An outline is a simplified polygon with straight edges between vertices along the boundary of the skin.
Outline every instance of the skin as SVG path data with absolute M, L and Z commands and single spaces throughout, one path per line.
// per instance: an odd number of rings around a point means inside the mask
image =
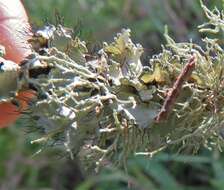
M 27 15 L 25 10 L 20 0 L 0 0 L 0 44 L 4 46 L 6 51 L 6 56 L 5 54 L 4 59 L 11 60 L 18 64 L 28 55 L 31 53 L 31 48 L 27 41 L 31 37 L 30 27 Z M 19 106 L 15 105 L 9 102 L 0 103 L 0 128 L 9 126 L 16 121 L 16 119 L 22 114 L 20 113 L 24 111 L 28 108 L 28 104 L 31 99 L 35 96 L 35 92 L 31 90 L 19 92 L 16 97 L 18 102 L 19 102 Z

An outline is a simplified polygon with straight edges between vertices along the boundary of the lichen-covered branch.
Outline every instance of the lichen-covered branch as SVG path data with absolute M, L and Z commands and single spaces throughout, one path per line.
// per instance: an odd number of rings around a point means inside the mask
M 38 95 L 31 105 L 28 117 L 34 124 L 34 128 L 40 129 L 40 138 L 32 141 L 33 143 L 54 144 L 61 147 L 72 155 L 77 155 L 84 162 L 86 167 L 91 169 L 112 164 L 124 167 L 126 158 L 130 155 L 153 155 L 169 147 L 175 146 L 180 151 L 196 152 L 201 146 L 211 147 L 216 146 L 221 149 L 223 144 L 222 140 L 224 112 L 224 85 L 223 68 L 224 52 L 223 47 L 219 45 L 219 39 L 203 38 L 204 48 L 192 42 L 183 43 L 177 43 L 171 38 L 166 29 L 165 36 L 167 42 L 159 54 L 155 55 L 147 62 L 142 63 L 141 58 L 143 51 L 142 45 L 133 43 L 130 29 L 123 29 L 114 39 L 112 43 L 103 43 L 101 49 L 91 56 L 84 42 L 77 38 L 72 37 L 71 31 L 61 26 L 48 26 L 36 32 L 31 42 L 34 48 L 35 52 L 27 58 L 21 68 L 19 82 L 20 91 L 25 86 L 30 86 L 37 91 Z M 223 17 L 218 10 L 210 11 L 202 4 L 209 24 L 199 26 L 201 32 L 215 32 L 223 30 Z M 209 29 L 210 24 L 216 28 Z

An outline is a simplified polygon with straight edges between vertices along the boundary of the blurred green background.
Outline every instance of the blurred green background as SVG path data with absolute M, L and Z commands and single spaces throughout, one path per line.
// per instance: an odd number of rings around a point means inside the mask
M 53 150 L 49 149 L 45 150 L 37 155 L 33 155 L 41 147 L 31 145 L 30 141 L 33 137 L 24 126 L 27 125 L 26 120 L 19 120 L 13 127 L 1 130 L 0 139 L 0 190 L 50 190 L 77 189 L 84 190 L 92 188 L 101 190 L 112 189 L 127 189 L 126 181 L 132 189 L 173 189 L 171 190 L 180 189 L 211 189 L 224 190 L 224 155 L 215 150 L 211 151 L 202 149 L 198 156 L 180 155 L 170 155 L 163 153 L 151 160 L 146 158 L 130 158 L 128 165 L 129 173 L 125 173 L 113 168 L 109 168 L 101 173 L 97 176 L 84 179 L 79 170 L 77 169 L 79 164 L 76 160 L 72 161 L 68 160 L 63 156 L 59 155 Z M 142 44 L 145 49 L 144 60 L 147 61 L 150 56 L 155 53 L 159 53 L 161 45 L 165 43 L 163 35 L 164 29 L 164 25 L 168 25 L 172 37 L 179 41 L 187 41 L 191 39 L 196 42 L 200 43 L 200 35 L 197 30 L 197 26 L 206 20 L 202 11 L 199 0 L 23 0 L 24 4 L 30 17 L 30 21 L 34 28 L 42 27 L 46 23 L 62 23 L 66 26 L 74 28 L 75 34 L 85 41 L 89 44 L 93 44 L 97 47 L 103 41 L 108 41 L 112 40 L 113 36 L 123 28 L 131 28 L 134 41 Z M 211 9 L 215 6 L 222 10 L 223 0 L 208 0 L 203 2 Z M 82 184 L 78 188 L 77 184 Z

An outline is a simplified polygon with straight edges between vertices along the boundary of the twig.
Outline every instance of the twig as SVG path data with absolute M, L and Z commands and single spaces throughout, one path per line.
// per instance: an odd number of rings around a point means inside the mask
M 189 78 L 193 71 L 195 67 L 196 61 L 196 57 L 194 56 L 192 56 L 189 61 L 185 66 L 175 82 L 173 86 L 169 91 L 164 103 L 161 109 L 161 110 L 157 116 L 156 115 L 155 121 L 158 123 L 166 119 L 172 108 L 178 96 L 179 95 L 184 82 Z

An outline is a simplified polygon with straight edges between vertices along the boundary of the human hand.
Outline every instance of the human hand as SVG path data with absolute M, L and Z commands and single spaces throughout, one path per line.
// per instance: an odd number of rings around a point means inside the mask
M 28 18 L 24 8 L 20 0 L 0 0 L 0 45 L 4 45 L 6 53 L 4 57 L 0 59 L 1 63 L 5 59 L 13 61 L 18 64 L 28 55 L 31 53 L 31 48 L 27 40 L 32 36 L 30 26 L 28 22 Z M 16 98 L 18 101 L 19 105 L 16 105 L 10 102 L 6 102 L 0 103 L 0 128 L 8 126 L 14 122 L 20 116 L 22 112 L 28 108 L 28 103 L 34 95 L 34 92 L 31 90 L 27 90 L 29 91 L 18 92 Z

